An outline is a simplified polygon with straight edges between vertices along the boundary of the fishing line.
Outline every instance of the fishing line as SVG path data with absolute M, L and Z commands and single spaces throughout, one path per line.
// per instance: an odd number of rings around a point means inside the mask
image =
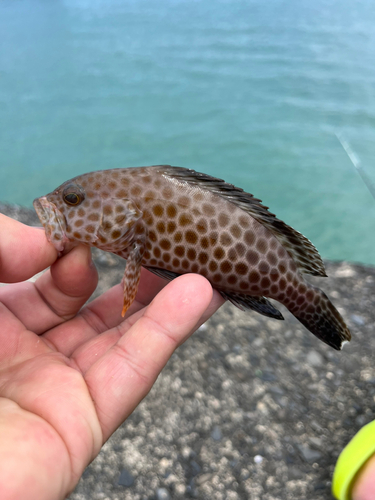
M 359 158 L 353 150 L 349 144 L 343 137 L 341 134 L 335 133 L 336 136 L 357 172 L 358 172 L 373 198 L 375 199 L 375 187 L 370 179 L 362 167 L 361 162 Z

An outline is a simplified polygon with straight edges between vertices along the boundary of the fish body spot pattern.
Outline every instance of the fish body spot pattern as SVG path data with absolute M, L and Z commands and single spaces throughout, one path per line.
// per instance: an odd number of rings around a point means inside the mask
M 323 263 L 317 251 L 308 239 L 274 216 L 258 199 L 238 188 L 221 180 L 184 168 L 162 165 L 156 166 L 105 170 L 84 174 L 66 182 L 50 193 L 35 200 L 34 206 L 45 228 L 47 237 L 59 252 L 64 252 L 81 243 L 117 254 L 127 260 L 124 277 L 124 315 L 136 296 L 142 266 L 158 275 L 170 280 L 179 275 L 191 272 L 201 274 L 227 299 L 243 310 L 251 309 L 270 317 L 282 319 L 281 314 L 267 298 L 271 298 L 285 305 L 302 324 L 324 342 L 336 349 L 340 349 L 344 341 L 350 340 L 350 334 L 343 319 L 325 294 L 305 281 L 303 274 L 326 276 Z

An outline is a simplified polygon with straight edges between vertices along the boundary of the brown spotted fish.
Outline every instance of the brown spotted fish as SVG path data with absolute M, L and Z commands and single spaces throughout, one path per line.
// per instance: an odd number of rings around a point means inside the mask
M 142 266 L 161 277 L 171 280 L 184 273 L 198 273 L 206 277 L 222 296 L 243 310 L 252 309 L 266 316 L 283 320 L 281 314 L 266 297 L 274 299 L 285 305 L 302 324 L 321 340 L 337 350 L 352 337 L 343 319 L 327 297 L 321 290 L 306 283 L 302 274 L 326 276 L 322 258 L 309 240 L 270 213 L 260 200 L 238 188 L 221 180 L 187 169 L 162 165 L 158 166 L 104 170 L 81 175 L 66 182 L 49 194 L 34 201 L 34 206 L 45 229 L 48 240 L 62 253 L 81 243 L 117 254 L 127 260 L 123 281 L 124 287 L 123 316 L 136 296 Z

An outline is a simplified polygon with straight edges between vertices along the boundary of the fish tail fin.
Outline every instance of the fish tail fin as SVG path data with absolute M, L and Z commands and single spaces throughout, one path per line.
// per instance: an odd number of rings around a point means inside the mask
M 337 350 L 341 350 L 344 344 L 351 340 L 351 335 L 349 330 L 340 314 L 323 291 L 318 288 L 308 285 L 308 290 L 305 297 L 306 301 L 299 306 L 295 305 L 289 309 L 292 313 L 308 330 L 325 343 Z

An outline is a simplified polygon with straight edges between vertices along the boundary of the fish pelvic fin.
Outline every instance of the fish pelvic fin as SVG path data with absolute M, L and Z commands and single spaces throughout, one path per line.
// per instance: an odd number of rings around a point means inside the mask
M 288 308 L 297 319 L 312 333 L 323 342 L 337 350 L 341 350 L 344 344 L 351 340 L 351 334 L 343 318 L 324 292 L 318 288 L 309 285 L 309 289 L 307 293 L 308 303 L 299 306 Z
M 124 274 L 122 282 L 124 290 L 123 303 L 123 308 L 121 314 L 123 318 L 133 302 L 137 294 L 141 271 L 141 264 L 145 246 L 140 237 L 139 240 L 133 243 L 132 248 L 128 255 Z M 121 256 L 121 252 L 117 253 Z

